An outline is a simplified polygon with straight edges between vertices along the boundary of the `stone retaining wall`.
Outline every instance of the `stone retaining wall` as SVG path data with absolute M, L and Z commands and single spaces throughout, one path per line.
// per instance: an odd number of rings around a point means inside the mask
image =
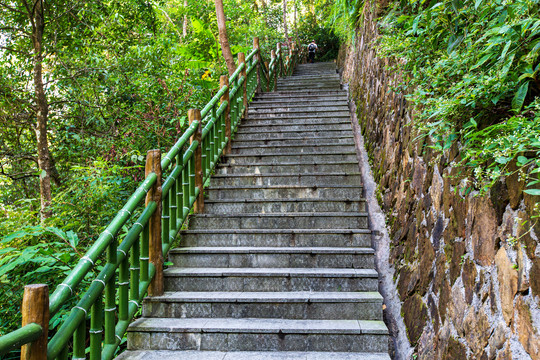
M 395 283 L 402 302 L 402 312 L 410 342 L 415 347 L 419 359 L 540 359 L 540 247 L 538 241 L 540 221 L 528 232 L 535 219 L 531 219 L 534 203 L 540 199 L 523 193 L 524 184 L 515 176 L 500 180 L 487 196 L 462 196 L 454 191 L 464 176 L 455 165 L 461 154 L 457 145 L 441 155 L 429 147 L 429 140 L 418 140 L 416 130 L 410 125 L 415 110 L 407 104 L 403 95 L 390 91 L 390 86 L 400 82 L 403 75 L 386 70 L 390 60 L 378 57 L 373 42 L 378 35 L 375 10 L 368 0 L 364 10 L 362 27 L 358 29 L 354 44 L 342 47 L 338 62 L 343 71 L 343 81 L 348 82 L 351 95 L 356 104 L 360 124 L 379 187 L 379 201 L 387 217 L 387 224 L 392 241 L 390 260 L 396 271 Z M 522 236 L 514 245 L 509 239 Z

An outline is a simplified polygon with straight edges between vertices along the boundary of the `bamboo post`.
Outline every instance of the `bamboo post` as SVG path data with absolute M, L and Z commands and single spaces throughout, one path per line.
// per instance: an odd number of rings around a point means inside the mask
M 146 206 L 152 201 L 156 202 L 157 207 L 149 221 L 149 261 L 155 266 L 155 275 L 150 284 L 148 290 L 149 296 L 158 296 L 163 295 L 164 291 L 163 263 L 162 240 L 161 236 L 162 216 L 162 187 L 161 151 L 158 149 L 148 151 L 146 161 L 145 172 L 146 178 L 152 173 L 157 174 L 157 181 L 149 191 L 146 197 Z
M 238 56 L 238 61 L 239 67 L 242 63 L 245 65 L 243 70 L 242 70 L 240 75 L 244 77 L 243 88 L 243 117 L 246 121 L 247 119 L 247 113 L 248 115 L 247 106 L 248 102 L 247 97 L 247 65 L 245 61 L 245 54 L 243 53 L 239 53 Z
M 274 62 L 274 80 L 270 79 L 268 86 L 268 91 L 270 91 L 270 81 L 274 81 L 274 90 L 276 90 L 277 84 L 277 71 L 278 65 L 276 59 Z M 274 50 L 271 50 L 271 59 L 273 60 L 276 58 L 276 54 Z
M 287 56 L 285 58 L 285 64 L 289 67 L 285 69 L 285 76 L 288 76 L 289 74 L 290 69 L 291 65 L 289 61 L 291 57 Z
M 228 89 L 222 96 L 220 100 L 222 102 L 227 101 L 227 106 L 223 114 L 225 122 L 225 137 L 229 139 L 223 151 L 223 155 L 228 155 L 231 151 L 231 129 L 230 108 L 231 110 L 230 101 L 230 89 Z M 225 86 L 229 87 L 229 81 L 228 76 L 222 75 L 220 78 L 220 88 L 223 88 Z
M 188 118 L 190 126 L 194 120 L 199 122 L 197 129 L 190 139 L 190 143 L 196 140 L 199 144 L 196 149 L 194 154 L 195 172 L 195 186 L 199 188 L 199 194 L 196 201 L 194 205 L 194 213 L 202 213 L 204 210 L 204 197 L 203 180 L 202 157 L 202 143 L 201 138 L 202 138 L 201 115 L 200 110 L 196 109 L 190 109 L 188 112 Z
M 41 326 L 42 332 L 40 338 L 33 342 L 22 346 L 21 351 L 21 360 L 47 360 L 47 354 L 48 333 L 49 321 L 49 295 L 48 286 L 44 284 L 34 284 L 25 286 L 22 305 L 22 327 L 31 323 L 35 323 Z
M 256 37 L 253 40 L 253 48 L 257 50 L 257 53 L 255 54 L 255 58 L 257 62 L 256 67 L 257 78 L 257 82 L 256 93 L 260 93 L 261 91 L 261 80 L 260 75 L 261 59 L 260 48 L 259 39 L 260 38 Z
M 279 53 L 279 68 L 278 77 L 283 75 L 283 63 L 282 58 L 283 60 L 283 55 L 281 49 L 281 44 L 279 43 L 278 42 L 276 46 L 277 50 L 276 53 Z

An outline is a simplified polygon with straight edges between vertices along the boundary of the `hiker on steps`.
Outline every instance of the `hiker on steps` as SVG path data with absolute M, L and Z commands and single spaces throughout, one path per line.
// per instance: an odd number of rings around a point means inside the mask
M 309 51 L 308 58 L 310 63 L 314 63 L 315 58 L 315 54 L 318 48 L 318 47 L 315 42 L 315 40 L 311 40 L 313 41 L 308 45 L 308 53 Z

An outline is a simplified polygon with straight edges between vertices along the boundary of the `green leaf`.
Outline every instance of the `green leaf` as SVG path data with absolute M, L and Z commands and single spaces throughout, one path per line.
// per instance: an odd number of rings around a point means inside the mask
M 512 101 L 512 109 L 517 112 L 521 111 L 522 108 L 528 91 L 529 83 L 525 81 L 518 89 Z
M 524 191 L 524 192 L 530 195 L 539 196 L 540 196 L 540 189 L 527 189 L 525 190 Z
M 525 164 L 530 160 L 523 156 L 518 156 L 517 160 L 519 164 L 525 165 L 523 164 Z

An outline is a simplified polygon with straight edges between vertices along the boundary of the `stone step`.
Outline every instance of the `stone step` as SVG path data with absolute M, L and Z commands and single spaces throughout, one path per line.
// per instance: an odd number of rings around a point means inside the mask
M 235 139 L 232 144 L 232 147 L 249 146 L 254 146 L 256 147 L 261 145 L 274 146 L 315 146 L 319 145 L 321 146 L 326 145 L 330 143 L 337 144 L 349 144 L 353 146 L 355 145 L 354 138 L 350 134 L 349 136 L 337 137 L 326 137 L 320 136 L 316 139 L 309 137 L 302 137 L 291 139 L 274 139 L 252 140 L 243 140 Z
M 132 323 L 128 329 L 128 350 L 146 349 L 231 351 L 324 351 L 383 352 L 388 350 L 388 331 L 383 321 L 361 320 L 301 320 L 279 319 L 257 319 L 249 318 L 241 319 L 219 318 L 141 318 Z
M 301 247 L 183 247 L 172 249 L 169 253 L 169 257 L 174 266 L 188 268 L 212 267 L 229 268 L 298 268 L 302 267 L 317 268 L 341 268 L 374 269 L 374 249 L 368 248 Z
M 331 107 L 348 108 L 347 102 L 334 99 L 331 99 L 323 101 L 304 101 L 291 103 L 275 102 L 264 103 L 254 102 L 249 107 L 249 111 L 256 112 L 271 109 L 283 109 L 287 110 L 296 109 L 305 109 L 307 112 L 316 110 L 320 110 L 322 108 Z
M 360 359 L 365 360 L 390 360 L 390 356 L 386 353 L 369 353 L 347 352 L 301 352 L 279 351 L 232 351 L 228 352 L 210 351 L 175 351 L 169 350 L 157 351 L 153 350 L 149 351 L 143 350 L 137 351 L 126 351 L 118 356 L 116 360 L 216 360 L 356 360 Z
M 359 167 L 358 162 L 350 161 L 322 162 L 313 163 L 297 163 L 267 164 L 257 163 L 259 164 L 252 164 L 240 163 L 235 161 L 235 163 L 226 162 L 218 164 L 217 173 L 222 174 L 264 174 L 295 173 L 301 173 L 301 174 L 318 172 L 320 173 L 344 171 L 345 172 L 359 172 Z
M 218 200 L 235 198 L 242 199 L 246 198 L 253 199 L 280 199 L 284 198 L 295 199 L 299 198 L 308 199 L 339 199 L 362 200 L 363 187 L 359 185 L 336 185 L 314 186 L 291 185 L 255 186 L 244 185 L 246 186 L 211 186 L 206 189 L 209 200 Z
M 362 212 L 366 211 L 366 207 L 365 200 L 362 200 L 332 199 L 225 199 L 221 200 L 205 200 L 205 212 L 210 213 L 273 213 L 296 212 Z
M 332 291 L 336 292 L 377 291 L 378 287 L 378 276 L 376 271 L 372 269 L 349 269 L 309 268 L 179 268 L 174 267 L 164 270 L 165 282 L 165 291 L 300 291 Z
M 300 144 L 288 145 L 255 145 L 251 144 L 243 145 L 232 145 L 232 154 L 241 154 L 245 153 L 258 154 L 263 154 L 266 152 L 271 151 L 275 153 L 288 153 L 295 152 L 303 154 L 330 153 L 339 153 L 355 151 L 354 143 L 342 144 L 327 142 L 323 142 L 316 145 L 304 145 Z
M 331 229 L 335 228 L 346 229 L 357 229 L 368 228 L 367 213 L 363 212 L 322 212 L 320 213 L 279 213 L 261 214 L 255 213 L 233 214 L 195 214 L 190 217 L 189 222 L 190 227 L 194 229 L 281 229 L 287 228 L 296 229 L 308 229 L 312 228 L 323 229 Z
M 251 110 L 249 113 L 248 118 L 258 119 L 279 118 L 311 119 L 315 118 L 320 119 L 326 119 L 330 121 L 337 117 L 343 117 L 350 116 L 349 109 L 347 106 L 337 107 L 331 109 L 319 108 L 311 112 L 309 108 L 296 110 L 294 109 L 286 110 L 282 108 L 274 111 L 274 109 L 267 109 L 255 111 Z
M 342 130 L 332 130 L 310 131 L 272 131 L 262 132 L 258 131 L 252 132 L 244 131 L 240 128 L 233 138 L 235 140 L 265 140 L 288 139 L 295 139 L 309 137 L 313 139 L 325 139 L 339 137 L 352 137 L 352 129 Z
M 256 94 L 249 106 L 267 103 L 302 103 L 306 101 L 328 101 L 332 100 L 339 101 L 348 101 L 348 96 L 346 91 L 340 91 L 336 93 L 320 92 L 307 92 L 301 96 L 284 96 L 274 92 L 268 93 Z
M 262 116 L 258 117 L 251 117 L 243 121 L 240 125 L 241 128 L 246 127 L 257 127 L 280 126 L 291 126 L 289 125 L 305 126 L 322 125 L 351 124 L 350 116 L 338 116 L 330 118 L 308 117 L 301 117 L 295 116 L 274 118 L 276 117 L 265 117 Z
M 278 81 L 277 86 L 278 89 L 283 88 L 292 88 L 297 89 L 308 88 L 312 89 L 317 88 L 333 88 L 340 89 L 341 83 L 338 78 L 330 79 L 320 78 L 315 77 L 311 78 L 301 78 L 295 79 L 291 78 L 283 81 Z
M 268 99 L 276 98 L 285 97 L 291 98 L 293 96 L 296 98 L 303 98 L 307 96 L 320 96 L 339 95 L 343 96 L 343 95 L 347 96 L 347 91 L 339 89 L 323 89 L 325 90 L 317 89 L 297 89 L 295 90 L 278 90 L 271 92 L 262 94 L 261 97 Z
M 291 152 L 292 153 L 280 153 L 266 152 L 263 154 L 245 153 L 241 154 L 229 154 L 225 156 L 225 161 L 233 165 L 237 163 L 244 164 L 257 164 L 262 165 L 288 163 L 295 163 L 308 164 L 320 162 L 353 161 L 357 160 L 357 156 L 355 151 L 349 151 L 351 152 L 333 153 L 319 153 L 315 154 Z
M 377 292 L 167 292 L 163 296 L 149 297 L 144 300 L 143 309 L 143 317 L 158 317 L 181 318 L 189 317 L 202 318 L 263 318 L 312 319 L 328 320 L 332 319 L 353 320 L 382 320 L 382 296 Z
M 301 174 L 297 173 L 285 174 L 217 174 L 212 176 L 210 184 L 217 186 L 233 186 L 256 185 L 261 186 L 266 185 L 270 186 L 275 185 L 286 185 L 290 184 L 307 186 L 312 185 L 322 186 L 335 184 L 356 185 L 361 185 L 361 175 L 358 171 L 357 173 L 321 173 Z
M 334 106 L 340 103 L 344 105 L 348 104 L 346 96 L 332 96 L 328 97 L 320 97 L 301 99 L 293 98 L 289 99 L 269 100 L 262 100 L 262 99 L 251 102 L 249 108 L 254 109 L 280 107 L 307 106 Z
M 283 132 L 318 132 L 332 130 L 330 131 L 342 130 L 352 132 L 351 122 L 339 122 L 337 123 L 305 124 L 294 124 L 294 123 L 287 125 L 280 124 L 276 125 L 272 125 L 258 126 L 255 124 L 249 124 L 245 123 L 240 126 L 237 133 L 239 134 L 244 133 L 252 133 L 261 132 L 265 133 L 278 131 Z
M 191 229 L 189 230 L 183 230 L 180 235 L 181 239 L 180 243 L 184 246 L 269 246 L 283 247 L 285 246 L 296 247 L 314 247 L 323 246 L 346 247 L 362 247 L 371 246 L 371 231 L 367 229 L 245 229 L 241 230 L 235 229 L 213 229 L 209 230 L 201 229 Z

